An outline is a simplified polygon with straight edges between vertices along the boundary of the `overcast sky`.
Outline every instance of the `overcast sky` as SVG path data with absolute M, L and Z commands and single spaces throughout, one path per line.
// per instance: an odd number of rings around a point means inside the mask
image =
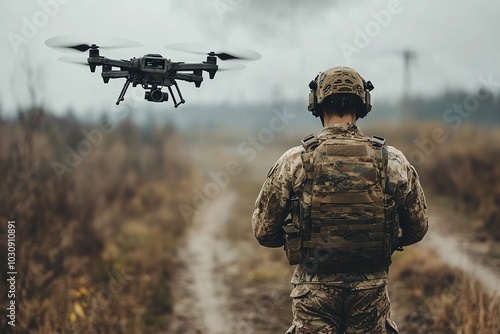
M 218 45 L 243 46 L 258 51 L 263 58 L 248 64 L 245 70 L 219 73 L 213 81 L 206 76 L 201 88 L 185 82 L 179 84 L 187 103 L 253 103 L 285 98 L 306 101 L 308 93 L 307 84 L 318 72 L 337 65 L 346 65 L 356 68 L 361 75 L 374 83 L 373 99 L 399 99 L 403 92 L 403 59 L 400 53 L 404 48 L 416 51 L 418 56 L 412 68 L 411 94 L 439 94 L 447 89 L 460 88 L 473 91 L 480 87 L 479 77 L 491 77 L 495 82 L 500 81 L 500 71 L 497 62 L 500 57 L 500 46 L 498 42 L 500 2 L 492 0 L 420 1 L 402 0 L 350 1 L 317 0 L 313 1 L 293 0 L 268 1 L 262 0 L 151 0 L 147 1 L 115 0 L 51 0 L 29 1 L 1 0 L 0 5 L 0 28 L 3 44 L 0 56 L 0 67 L 3 79 L 0 83 L 0 106 L 8 111 L 28 101 L 24 68 L 33 66 L 40 89 L 40 97 L 46 106 L 58 113 L 63 113 L 70 107 L 79 113 L 113 107 L 124 81 L 115 79 L 104 85 L 98 71 L 91 73 L 87 68 L 60 62 L 57 58 L 69 55 L 87 57 L 85 53 L 67 54 L 48 48 L 43 42 L 53 36 L 73 34 L 89 38 L 80 42 L 91 43 L 100 35 L 123 37 L 143 43 L 143 47 L 107 51 L 101 50 L 101 54 L 111 58 L 128 59 L 150 53 L 159 53 L 173 61 L 200 62 L 205 57 L 162 49 L 167 44 L 186 42 L 204 42 L 217 51 Z M 144 93 L 141 87 L 130 88 L 126 101 L 143 98 Z M 174 109 L 170 101 L 158 107 Z

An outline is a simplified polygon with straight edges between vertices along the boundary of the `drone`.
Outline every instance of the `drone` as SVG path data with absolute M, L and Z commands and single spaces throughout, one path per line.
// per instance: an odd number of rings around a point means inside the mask
M 124 60 L 111 59 L 101 55 L 99 46 L 95 44 L 85 44 L 63 45 L 59 42 L 61 37 L 55 37 L 44 42 L 48 46 L 54 48 L 67 48 L 83 52 L 89 51 L 86 64 L 80 61 L 68 61 L 88 65 L 93 74 L 98 66 L 102 67 L 101 77 L 106 85 L 110 79 L 126 78 L 126 80 L 117 100 L 116 105 L 123 101 L 130 84 L 134 87 L 141 85 L 145 92 L 145 100 L 153 102 L 161 102 L 168 101 L 170 94 L 175 108 L 186 102 L 177 83 L 177 79 L 193 83 L 198 89 L 203 81 L 203 71 L 208 72 L 209 79 L 214 79 L 216 73 L 219 69 L 216 59 L 225 60 L 241 59 L 246 60 L 255 60 L 261 58 L 259 54 L 251 50 L 245 55 L 237 55 L 225 52 L 217 52 L 211 51 L 206 54 L 206 60 L 199 63 L 174 62 L 158 54 L 147 54 L 141 57 Z M 180 44 L 165 45 L 166 49 L 176 49 Z M 246 67 L 241 65 L 232 69 L 241 69 Z M 162 91 L 165 86 L 169 92 Z M 193 53 L 203 53 L 201 52 L 186 51 Z M 64 57 L 59 60 L 66 61 Z

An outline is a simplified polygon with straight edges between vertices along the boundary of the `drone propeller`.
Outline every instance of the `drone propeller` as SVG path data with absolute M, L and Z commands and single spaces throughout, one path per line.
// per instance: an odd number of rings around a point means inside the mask
M 65 56 L 67 57 L 62 57 L 58 58 L 58 60 L 63 62 L 72 64 L 88 66 L 89 65 L 87 61 L 86 60 L 79 57 L 75 57 Z
M 237 63 L 234 63 L 230 64 L 226 63 L 222 65 L 218 65 L 218 72 L 221 71 L 225 71 L 242 70 L 246 68 L 246 66 L 245 65 Z
M 76 35 L 63 35 L 61 36 L 56 36 L 48 39 L 44 42 L 49 47 L 55 49 L 70 49 L 83 52 L 87 51 L 93 46 L 86 43 L 74 42 L 83 39 L 74 36 Z M 111 37 L 98 37 L 97 40 L 102 43 L 97 44 L 99 48 L 104 49 L 111 49 L 133 47 L 139 47 L 143 45 L 130 39 Z
M 200 43 L 177 43 L 166 45 L 164 48 L 172 50 L 186 52 L 194 54 L 200 54 L 217 56 L 221 60 L 244 60 L 251 61 L 260 59 L 261 55 L 257 52 L 253 50 L 247 48 L 237 47 L 229 47 L 230 51 L 228 50 L 216 52 L 204 52 L 199 50 L 206 49 L 210 49 L 207 45 Z
M 62 48 L 74 49 L 78 51 L 83 52 L 88 51 L 91 47 L 90 45 L 86 44 L 79 44 L 77 45 L 71 45 L 59 46 Z

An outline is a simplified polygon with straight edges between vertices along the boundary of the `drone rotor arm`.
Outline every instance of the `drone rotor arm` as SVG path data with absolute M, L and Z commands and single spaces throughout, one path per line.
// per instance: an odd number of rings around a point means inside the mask
M 128 78 L 128 77 L 130 73 L 127 71 L 107 71 L 101 73 L 102 78 L 113 78 L 111 79 L 120 78 Z
M 213 71 L 217 71 L 218 67 L 218 65 L 204 62 L 202 63 L 173 63 L 172 65 L 172 69 L 176 71 L 188 71 L 203 70 L 208 72 Z
M 89 57 L 87 60 L 89 64 L 93 64 L 97 66 L 108 65 L 114 67 L 118 67 L 128 69 L 133 69 L 132 65 L 130 61 L 110 59 L 102 56 L 98 56 L 96 57 Z
M 201 82 L 203 81 L 203 77 L 201 76 L 197 76 L 193 74 L 177 73 L 175 78 L 181 80 L 189 82 Z
M 203 62 L 201 63 L 176 63 L 172 64 L 172 69 L 175 71 L 192 71 L 193 75 L 201 77 L 201 71 L 205 71 L 209 73 L 209 79 L 213 79 L 218 69 L 218 65 L 216 63 L 208 62 Z M 195 86 L 199 87 L 199 80 L 194 81 L 198 84 Z M 198 73 L 195 72 L 200 72 Z

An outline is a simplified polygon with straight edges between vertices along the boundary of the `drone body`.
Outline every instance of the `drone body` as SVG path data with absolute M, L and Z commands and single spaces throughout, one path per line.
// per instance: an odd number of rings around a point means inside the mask
M 217 60 L 217 55 L 213 52 L 208 53 L 206 62 L 196 63 L 173 62 L 169 59 L 165 58 L 158 54 L 148 54 L 139 58 L 133 58 L 129 60 L 117 60 L 104 57 L 99 54 L 99 47 L 94 44 L 90 46 L 88 59 L 87 59 L 91 72 L 95 72 L 96 66 L 102 66 L 102 70 L 101 75 L 103 79 L 104 83 L 108 83 L 109 79 L 122 78 L 127 78 L 116 104 L 122 102 L 130 83 L 135 87 L 140 84 L 146 91 L 145 96 L 146 101 L 159 102 L 168 101 L 168 93 L 162 91 L 162 87 L 167 87 L 175 107 L 177 107 L 185 102 L 178 86 L 176 80 L 181 80 L 194 83 L 196 87 L 200 87 L 203 80 L 203 71 L 208 71 L 210 79 L 213 79 L 218 69 Z M 177 99 L 172 89 L 173 85 L 176 89 Z M 112 68 L 120 68 L 116 71 Z
M 100 55 L 100 49 L 97 44 L 73 43 L 74 36 L 57 36 L 49 39 L 44 43 L 49 47 L 57 49 L 70 49 L 82 52 L 90 52 L 85 63 L 80 60 L 69 60 L 60 58 L 60 60 L 81 64 L 88 65 L 91 72 L 95 72 L 97 66 L 102 66 L 101 75 L 105 84 L 111 79 L 126 78 L 125 83 L 116 102 L 117 105 L 122 102 L 130 84 L 135 87 L 140 84 L 145 91 L 145 99 L 152 102 L 161 102 L 168 101 L 170 95 L 176 108 L 185 102 L 176 80 L 180 80 L 194 83 L 196 87 L 200 87 L 203 80 L 203 71 L 208 72 L 210 80 L 214 78 L 217 71 L 221 70 L 217 64 L 217 57 L 221 60 L 255 60 L 260 58 L 260 54 L 248 49 L 241 49 L 238 54 L 223 52 L 202 52 L 185 49 L 187 44 L 182 43 L 167 45 L 165 49 L 170 49 L 206 55 L 206 60 L 199 63 L 174 62 L 158 54 L 147 54 L 141 57 L 128 60 L 111 59 Z M 139 43 L 124 39 L 118 39 L 119 46 L 115 45 L 101 48 L 133 47 L 142 46 Z M 246 67 L 241 65 L 232 69 L 242 69 Z M 163 87 L 168 88 L 168 92 L 162 92 Z M 171 87 L 175 86 L 175 93 Z

